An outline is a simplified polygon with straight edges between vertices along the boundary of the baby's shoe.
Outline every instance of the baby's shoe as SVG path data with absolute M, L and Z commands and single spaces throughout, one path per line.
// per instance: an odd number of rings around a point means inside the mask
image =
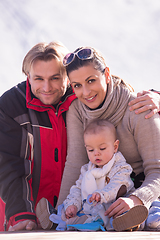
M 153 231 L 158 230 L 156 231 L 160 230 L 160 201 L 154 201 L 152 204 L 150 210 L 149 208 L 149 213 L 148 217 L 146 221 L 145 228 L 147 230 L 153 230 L 151 231 L 155 230 Z
M 51 222 L 49 218 L 51 214 L 55 213 L 56 215 L 57 211 L 51 204 L 50 204 L 46 198 L 41 198 L 36 207 L 36 215 L 40 223 L 42 228 L 46 230 L 53 229 L 57 226 L 57 224 L 55 225 L 52 221 Z
M 128 211 L 119 216 L 114 219 L 113 220 L 112 224 L 114 229 L 117 231 L 121 231 L 130 230 L 130 231 L 134 230 L 138 230 L 140 225 L 145 221 L 148 215 L 148 209 L 143 205 L 138 205 L 132 208 Z
M 51 214 L 49 218 L 50 220 L 51 221 L 55 224 L 57 224 L 56 230 L 59 231 L 65 231 L 67 227 L 66 224 L 65 220 L 66 221 L 67 220 L 65 216 L 64 205 L 62 204 L 60 205 L 59 205 L 57 210 L 57 214 L 53 213 Z

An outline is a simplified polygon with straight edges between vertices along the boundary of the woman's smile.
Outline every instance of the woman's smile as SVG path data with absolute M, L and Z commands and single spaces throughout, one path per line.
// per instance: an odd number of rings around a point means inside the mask
M 97 94 L 91 97 L 85 98 L 84 99 L 89 102 L 95 101 Z

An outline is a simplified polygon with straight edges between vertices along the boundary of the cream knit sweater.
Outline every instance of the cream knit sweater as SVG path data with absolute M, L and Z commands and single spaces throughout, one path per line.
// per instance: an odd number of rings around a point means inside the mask
M 98 118 L 107 119 L 113 123 L 117 127 L 118 138 L 120 142 L 119 150 L 123 155 L 128 163 L 132 166 L 134 172 L 138 174 L 143 171 L 145 175 L 145 180 L 140 188 L 136 189 L 132 194 L 138 197 L 142 201 L 145 206 L 149 208 L 151 203 L 160 195 L 160 118 L 158 114 L 149 119 L 145 119 L 146 112 L 138 115 L 129 111 L 128 102 L 134 98 L 135 98 L 134 94 L 129 93 L 120 86 L 116 87 L 112 81 L 108 87 L 107 96 L 103 105 L 101 108 L 95 110 L 91 110 L 77 99 L 72 103 L 67 114 L 67 128 L 68 146 L 67 159 L 63 176 L 61 188 L 58 203 L 58 205 L 62 203 L 67 196 L 72 185 L 74 185 L 79 176 L 81 167 L 88 162 L 87 154 L 85 149 L 83 137 L 83 132 L 86 125 L 91 119 Z
M 101 203 L 110 203 L 115 201 L 118 192 L 121 186 L 125 184 L 127 192 L 131 191 L 134 187 L 133 181 L 131 180 L 130 175 L 132 173 L 132 169 L 130 165 L 126 163 L 126 160 L 120 152 L 116 152 L 110 161 L 101 168 L 96 168 L 96 165 L 90 162 L 87 164 L 83 165 L 81 169 L 81 173 L 78 180 L 76 181 L 76 185 L 73 185 L 70 190 L 70 194 L 69 194 L 64 202 L 64 209 L 66 210 L 68 206 L 73 205 L 77 206 L 78 212 L 82 208 L 83 200 L 87 199 L 88 195 L 93 194 L 91 193 L 98 192 L 101 196 Z M 109 180 L 109 182 L 106 181 L 106 176 Z M 88 213 L 89 211 L 87 207 Z M 89 208 L 90 210 L 90 205 Z

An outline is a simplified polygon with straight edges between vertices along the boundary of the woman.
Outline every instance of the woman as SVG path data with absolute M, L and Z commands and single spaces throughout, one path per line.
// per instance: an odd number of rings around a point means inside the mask
M 133 169 L 133 175 L 137 189 L 128 197 L 122 197 L 118 199 L 107 209 L 106 214 L 109 217 L 116 217 L 135 206 L 144 204 L 148 209 L 152 202 L 157 199 L 160 194 L 160 148 L 160 119 L 157 113 L 151 118 L 145 119 L 146 113 L 142 113 L 137 115 L 132 111 L 129 110 L 128 102 L 132 100 L 135 102 L 135 96 L 130 86 L 118 77 L 111 75 L 108 67 L 107 67 L 103 58 L 99 52 L 92 48 L 79 48 L 73 53 L 67 55 L 64 59 L 64 63 L 69 79 L 78 99 L 73 102 L 67 114 L 68 154 L 62 182 L 59 203 L 63 201 L 67 195 L 71 186 L 75 183 L 79 175 L 81 166 L 88 162 L 87 156 L 83 140 L 83 130 L 88 123 L 95 118 L 107 119 L 114 124 L 117 130 L 118 136 L 120 143 L 119 149 Z

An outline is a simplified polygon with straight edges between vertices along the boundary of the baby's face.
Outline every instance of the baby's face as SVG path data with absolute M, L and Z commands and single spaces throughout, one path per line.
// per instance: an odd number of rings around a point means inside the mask
M 104 129 L 105 130 L 98 132 L 100 133 L 93 134 L 95 133 L 89 133 L 84 135 L 84 139 L 85 145 L 89 159 L 92 163 L 99 167 L 102 167 L 109 162 L 112 158 L 115 152 L 117 152 L 118 148 L 118 140 L 115 141 L 114 137 L 112 136 L 110 132 Z

